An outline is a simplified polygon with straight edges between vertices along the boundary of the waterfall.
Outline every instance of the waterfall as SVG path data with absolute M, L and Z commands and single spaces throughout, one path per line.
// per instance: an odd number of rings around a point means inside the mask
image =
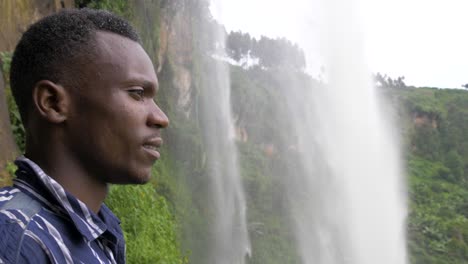
M 406 263 L 405 224 L 405 196 L 402 184 L 402 169 L 396 125 L 392 123 L 391 116 L 385 110 L 385 101 L 380 98 L 371 81 L 369 72 L 364 61 L 365 57 L 362 32 L 359 22 L 358 1 L 351 1 L 334 0 L 321 2 L 319 21 L 321 46 L 325 64 L 327 84 L 305 96 L 292 88 L 287 100 L 290 107 L 292 120 L 291 124 L 298 137 L 299 164 L 303 169 L 304 174 L 292 176 L 297 178 L 296 185 L 290 186 L 291 204 L 300 206 L 291 206 L 301 256 L 304 263 L 321 263 L 325 264 L 342 263 L 361 264 L 382 263 L 386 264 Z M 311 113 L 303 118 L 299 118 L 302 113 Z
M 217 48 L 211 56 L 216 59 L 204 64 L 208 69 L 209 76 L 203 76 L 206 80 L 200 89 L 201 96 L 199 107 L 202 130 L 206 152 L 206 158 L 214 207 L 213 212 L 213 224 L 211 228 L 212 240 L 208 255 L 209 263 L 218 264 L 244 264 L 246 256 L 250 255 L 250 244 L 248 236 L 246 220 L 246 202 L 244 196 L 238 164 L 238 153 L 235 143 L 235 132 L 230 101 L 230 86 L 229 65 L 218 58 L 226 57 L 224 48 L 225 42 L 225 32 L 219 28 L 215 27 L 210 29 L 214 34 Z
M 211 263 L 243 264 L 245 256 L 249 254 L 250 248 L 247 231 L 246 218 L 246 206 L 242 188 L 238 165 L 237 150 L 235 144 L 234 130 L 229 101 L 229 75 L 227 66 L 217 61 L 214 73 L 214 84 L 206 87 L 204 92 L 209 98 L 203 99 L 201 118 L 204 125 L 203 129 L 207 153 L 208 173 L 211 179 L 211 186 L 214 205 L 214 225 L 212 230 L 214 235 L 213 239 Z
M 407 263 L 405 234 L 406 196 L 403 181 L 398 132 L 384 101 L 373 86 L 366 64 L 362 30 L 359 19 L 359 2 L 349 0 L 293 1 L 284 2 L 281 21 L 291 26 L 291 31 L 301 31 L 297 40 L 307 54 L 308 64 L 311 58 L 321 58 L 324 68 L 321 84 L 305 89 L 295 81 L 293 76 L 285 76 L 281 91 L 281 100 L 275 103 L 285 106 L 288 126 L 284 129 L 282 141 L 291 146 L 284 155 L 289 165 L 283 178 L 283 189 L 289 203 L 289 209 L 287 213 L 290 217 L 299 259 L 305 264 L 402 264 Z M 288 16 L 287 7 L 301 5 L 301 14 Z M 257 13 L 267 12 L 269 1 Z M 235 10 L 245 10 L 256 5 L 252 5 Z M 220 1 L 216 4 L 222 7 L 226 2 Z M 240 21 L 243 14 L 236 14 Z

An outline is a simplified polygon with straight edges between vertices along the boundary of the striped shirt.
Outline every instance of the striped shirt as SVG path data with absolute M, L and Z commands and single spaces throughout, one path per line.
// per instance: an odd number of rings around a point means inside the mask
M 18 167 L 13 186 L 0 189 L 0 264 L 21 263 L 83 263 L 90 264 L 125 263 L 125 244 L 119 221 L 107 207 L 103 204 L 98 214 L 94 213 L 82 202 L 63 189 L 61 185 L 49 176 L 34 162 L 24 157 L 19 157 L 15 163 Z M 26 206 L 18 208 L 7 206 L 22 197 L 26 198 Z

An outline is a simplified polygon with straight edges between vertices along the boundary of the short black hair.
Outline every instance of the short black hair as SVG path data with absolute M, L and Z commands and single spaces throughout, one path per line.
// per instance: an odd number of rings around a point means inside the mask
M 108 11 L 83 8 L 85 9 L 67 9 L 46 17 L 31 25 L 23 35 L 16 47 L 12 59 L 10 73 L 10 84 L 13 95 L 24 123 L 27 118 L 27 113 L 32 101 L 32 89 L 38 81 L 47 80 L 57 83 L 71 85 L 77 82 L 76 77 L 80 73 L 69 69 L 78 67 L 73 67 L 77 62 L 77 58 L 90 56 L 94 51 L 96 31 L 105 31 L 117 34 L 137 42 L 141 43 L 140 37 L 132 26 L 127 21 Z

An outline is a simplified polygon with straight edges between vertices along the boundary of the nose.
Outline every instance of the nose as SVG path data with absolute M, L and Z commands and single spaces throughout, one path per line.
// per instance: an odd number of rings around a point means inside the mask
M 164 113 L 154 101 L 152 101 L 151 105 L 150 103 L 150 108 L 147 120 L 147 124 L 149 127 L 166 128 L 169 124 L 169 120 L 165 113 Z

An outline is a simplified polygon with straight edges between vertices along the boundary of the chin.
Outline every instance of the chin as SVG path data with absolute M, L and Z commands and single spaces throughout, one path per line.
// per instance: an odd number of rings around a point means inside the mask
M 151 175 L 148 175 L 148 177 L 140 178 L 136 179 L 135 183 L 134 181 L 133 184 L 144 184 L 148 183 L 151 179 Z
M 113 184 L 122 185 L 142 185 L 148 183 L 150 181 L 151 177 L 147 177 L 149 178 L 137 178 L 127 179 L 115 182 L 111 183 Z
M 148 183 L 151 179 L 151 172 L 146 173 L 140 174 L 139 174 L 129 178 L 130 181 L 127 183 L 132 184 L 144 184 Z
M 119 177 L 110 180 L 110 183 L 115 184 L 123 184 L 121 185 L 128 184 L 144 184 L 148 183 L 151 179 L 151 169 L 147 170 L 143 170 L 131 172 L 124 174 Z

